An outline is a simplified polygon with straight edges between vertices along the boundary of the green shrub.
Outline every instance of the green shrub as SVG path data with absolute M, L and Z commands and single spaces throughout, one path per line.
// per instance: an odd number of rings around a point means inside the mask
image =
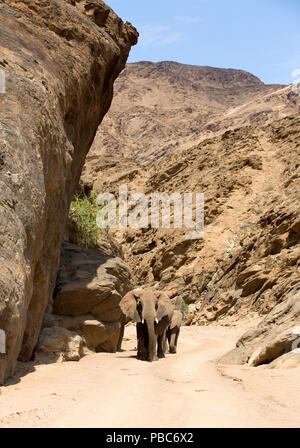
M 187 316 L 189 312 L 189 308 L 187 304 L 183 301 L 181 301 L 179 308 L 182 313 L 184 317 L 188 317 Z
M 82 197 L 84 198 L 75 197 L 70 206 L 70 218 L 72 227 L 72 231 L 75 235 L 76 240 L 78 244 L 84 247 L 88 248 L 92 248 L 96 247 L 99 238 L 102 232 L 98 226 L 97 227 L 96 219 L 99 208 L 96 204 L 97 193 L 93 192 L 89 197 Z

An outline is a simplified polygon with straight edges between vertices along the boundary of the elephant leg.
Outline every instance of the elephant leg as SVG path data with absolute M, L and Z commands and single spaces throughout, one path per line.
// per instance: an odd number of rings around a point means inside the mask
M 180 331 L 180 329 L 178 329 L 178 331 L 176 333 L 175 343 L 176 351 L 177 353 L 177 344 Z
M 160 336 L 159 335 L 157 341 L 158 343 L 158 347 L 157 354 L 158 358 L 163 358 L 165 357 L 164 350 L 164 335 Z
M 167 333 L 167 331 L 164 335 L 163 342 L 163 352 L 166 353 L 168 344 Z
M 170 337 L 169 348 L 169 352 L 172 353 L 176 353 L 177 337 L 178 339 L 177 332 L 172 332 Z
M 137 336 L 137 359 L 142 360 L 147 360 L 148 358 L 147 342 L 145 336 L 145 329 L 143 328 L 143 324 L 139 323 L 136 324 Z
M 164 358 L 165 356 L 166 342 L 167 334 L 166 336 L 168 325 L 169 327 L 170 321 L 168 316 L 164 316 L 158 324 L 157 330 L 158 336 L 158 345 L 157 354 L 158 358 Z
M 130 322 L 130 319 L 128 318 L 123 314 L 122 313 L 120 320 L 120 330 L 119 337 L 117 345 L 117 351 L 122 351 L 121 347 L 123 338 L 124 337 L 124 333 L 125 327 L 128 322 Z
M 167 333 L 167 340 L 169 345 L 170 345 L 171 337 L 171 333 L 169 330 Z
M 118 352 L 122 351 L 121 347 L 124 334 L 125 325 L 126 324 L 122 323 L 121 324 L 120 330 L 119 337 L 117 345 L 117 350 Z

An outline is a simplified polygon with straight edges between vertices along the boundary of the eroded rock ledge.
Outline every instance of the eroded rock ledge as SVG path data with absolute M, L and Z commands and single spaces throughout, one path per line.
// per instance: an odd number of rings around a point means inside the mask
M 0 327 L 6 331 L 6 354 L 0 354 L 0 383 L 14 371 L 17 359 L 29 360 L 37 342 L 44 314 L 54 288 L 58 266 L 61 243 L 72 193 L 78 182 L 85 157 L 91 145 L 98 126 L 109 107 L 112 99 L 114 81 L 125 65 L 131 45 L 136 44 L 138 33 L 129 23 L 124 24 L 102 1 L 28 0 L 19 1 L 3 0 L 0 6 L 0 68 L 5 71 L 7 92 L 0 96 Z

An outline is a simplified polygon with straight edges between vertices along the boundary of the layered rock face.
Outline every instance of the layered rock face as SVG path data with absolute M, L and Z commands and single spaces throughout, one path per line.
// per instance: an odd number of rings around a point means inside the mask
M 300 231 L 299 214 L 300 216 L 299 159 L 300 120 L 299 116 L 287 118 L 279 122 L 275 122 L 264 130 L 269 155 L 275 157 L 277 164 L 269 167 L 271 182 L 265 182 L 263 190 L 257 193 L 254 204 L 248 211 L 248 217 L 257 213 L 257 218 L 243 223 L 240 233 L 219 264 L 213 277 L 207 286 L 207 293 L 204 297 L 202 313 L 204 319 L 213 320 L 225 314 L 236 315 L 246 314 L 250 310 L 265 314 L 269 313 L 274 306 L 293 296 L 299 287 Z
M 266 314 L 280 301 L 286 297 L 290 287 L 299 281 L 299 138 L 299 115 L 278 121 L 260 129 L 248 127 L 226 132 L 220 137 L 208 140 L 190 149 L 162 160 L 147 170 L 140 168 L 136 165 L 127 163 L 123 172 L 116 158 L 94 159 L 94 170 L 85 167 L 81 181 L 92 184 L 96 190 L 113 192 L 118 198 L 118 184 L 128 184 L 128 193 L 143 192 L 148 196 L 155 191 L 170 193 L 203 192 L 205 196 L 205 232 L 203 240 L 185 240 L 185 229 L 131 229 L 119 230 L 115 233 L 123 247 L 125 259 L 131 268 L 138 284 L 157 284 L 179 303 L 183 300 L 187 303 L 199 302 L 200 313 L 195 313 L 194 322 L 210 322 L 227 315 L 239 317 L 251 311 Z M 102 170 L 102 165 L 108 168 L 110 175 L 106 178 L 96 174 Z M 171 224 L 173 218 L 171 209 Z
M 61 258 L 54 297 L 53 310 L 55 314 L 74 316 L 84 315 L 90 313 L 101 320 L 108 323 L 119 322 L 121 315 L 121 311 L 118 305 L 120 300 L 128 291 L 132 289 L 131 279 L 131 275 L 126 265 L 121 259 L 111 256 L 94 252 L 88 249 L 84 249 L 68 243 L 64 243 Z
M 64 242 L 62 248 L 60 263 L 54 295 L 53 310 L 54 314 L 45 314 L 42 330 L 35 355 L 36 360 L 55 361 L 61 361 L 78 360 L 85 354 L 84 347 L 97 351 L 116 352 L 120 331 L 120 323 L 121 311 L 119 305 L 120 300 L 127 292 L 133 288 L 131 274 L 123 260 L 106 252 L 101 252 L 84 248 Z
M 133 162 L 126 160 L 124 164 L 114 156 L 103 158 L 91 156 L 83 172 L 82 182 L 99 192 L 106 191 L 113 192 L 118 198 L 118 185 L 127 184 L 129 193 L 144 192 L 149 199 L 153 191 L 170 193 L 203 192 L 205 196 L 205 233 L 202 240 L 185 240 L 185 229 L 154 229 L 150 228 L 117 230 L 116 235 L 123 248 L 125 260 L 131 268 L 138 284 L 156 285 L 167 292 L 177 305 L 182 301 L 188 304 L 196 302 L 197 306 L 189 317 L 189 324 L 205 324 L 225 318 L 227 323 L 236 323 L 249 314 L 266 316 L 258 327 L 243 335 L 234 350 L 223 358 L 224 362 L 259 364 L 272 362 L 274 367 L 295 362 L 299 356 L 298 352 L 289 353 L 298 337 L 299 326 L 300 256 L 299 152 L 300 118 L 299 113 L 258 129 L 247 127 L 225 132 L 222 136 L 207 140 L 190 149 L 164 159 L 146 169 Z M 171 226 L 175 211 L 171 209 Z M 98 176 L 107 170 L 108 176 Z
M 299 320 L 300 318 L 300 281 L 293 288 L 281 297 L 282 302 L 274 307 L 270 313 L 263 319 L 257 327 L 249 330 L 237 341 L 236 348 L 221 358 L 220 362 L 235 364 L 243 364 L 247 363 L 251 366 L 257 366 L 263 364 L 270 364 L 271 367 L 280 367 L 286 363 L 293 361 L 299 362 L 300 332 Z
M 6 332 L 6 354 L 0 355 L 0 382 L 13 373 L 17 358 L 24 360 L 30 359 L 38 339 L 44 313 L 55 286 L 61 243 L 72 193 L 78 182 L 86 154 L 91 145 L 98 126 L 111 104 L 114 80 L 124 67 L 130 48 L 137 40 L 137 32 L 129 23 L 125 24 L 101 1 L 28 0 L 24 1 L 4 0 L 0 6 L 0 67 L 6 73 L 6 94 L 0 97 L 0 291 L 0 327 Z

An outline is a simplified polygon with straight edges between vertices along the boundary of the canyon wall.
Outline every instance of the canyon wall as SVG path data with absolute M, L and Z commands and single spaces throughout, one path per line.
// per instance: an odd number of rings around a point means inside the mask
M 79 179 L 86 155 L 93 141 L 98 126 L 111 104 L 114 81 L 125 65 L 131 46 L 137 42 L 138 33 L 130 23 L 125 24 L 101 1 L 93 2 L 69 0 L 27 0 L 21 1 L 3 0 L 0 6 L 0 68 L 6 74 L 6 93 L 0 95 L 0 308 L 0 327 L 6 333 L 6 354 L 0 354 L 0 383 L 14 372 L 17 359 L 26 361 L 31 358 L 37 342 L 45 310 L 50 306 L 57 273 L 61 244 L 71 198 Z
M 260 127 L 245 127 L 225 132 L 222 136 L 208 139 L 189 149 L 164 158 L 146 168 L 139 166 L 137 162 L 112 155 L 106 157 L 89 154 L 81 179 L 82 186 L 100 192 L 113 192 L 118 199 L 119 184 L 127 184 L 129 194 L 144 192 L 150 201 L 151 192 L 181 193 L 188 192 L 204 192 L 205 204 L 205 230 L 203 238 L 196 240 L 186 240 L 185 229 L 150 228 L 150 220 L 148 227 L 137 229 L 129 228 L 116 230 L 115 236 L 122 247 L 125 261 L 132 271 L 137 285 L 156 286 L 169 294 L 175 305 L 189 311 L 186 323 L 194 325 L 239 325 L 250 317 L 262 319 L 259 325 L 243 334 L 232 351 L 222 358 L 222 362 L 256 365 L 274 362 L 277 367 L 287 363 L 298 362 L 299 350 L 289 354 L 293 343 L 299 345 L 300 287 L 300 209 L 299 205 L 300 189 L 299 185 L 300 171 L 300 117 L 299 113 Z M 171 225 L 174 221 L 174 207 L 171 207 Z
M 299 114 L 283 119 L 261 128 L 246 127 L 226 132 L 220 137 L 210 138 L 187 150 L 162 159 L 146 169 L 139 166 L 136 162 L 114 156 L 106 157 L 89 154 L 81 178 L 82 185 L 100 192 L 113 192 L 118 199 L 119 184 L 127 184 L 129 194 L 143 191 L 149 199 L 152 192 L 180 193 L 191 192 L 204 193 L 205 203 L 205 233 L 202 239 L 186 240 L 185 229 L 164 228 L 118 229 L 115 236 L 123 249 L 125 260 L 134 274 L 136 285 L 156 284 L 179 303 L 184 300 L 187 304 L 201 302 L 205 308 L 205 316 L 193 316 L 201 321 L 212 321 L 230 312 L 239 316 L 251 308 L 263 314 L 268 313 L 277 302 L 270 293 L 283 277 L 291 280 L 292 272 L 297 276 L 297 256 L 293 257 L 293 262 L 286 259 L 286 251 L 299 250 L 299 238 L 293 229 L 290 237 L 288 231 L 299 214 Z M 249 290 L 238 281 L 235 285 L 236 278 L 241 274 L 246 285 L 252 276 L 260 278 Z M 241 272 L 255 264 L 255 269 L 244 276 Z M 174 210 L 171 206 L 171 224 L 174 219 Z M 231 290 L 236 291 L 233 299 Z M 278 226 L 284 220 L 285 226 Z M 276 271 L 269 266 L 277 266 Z M 221 293 L 230 292 L 223 297 Z

